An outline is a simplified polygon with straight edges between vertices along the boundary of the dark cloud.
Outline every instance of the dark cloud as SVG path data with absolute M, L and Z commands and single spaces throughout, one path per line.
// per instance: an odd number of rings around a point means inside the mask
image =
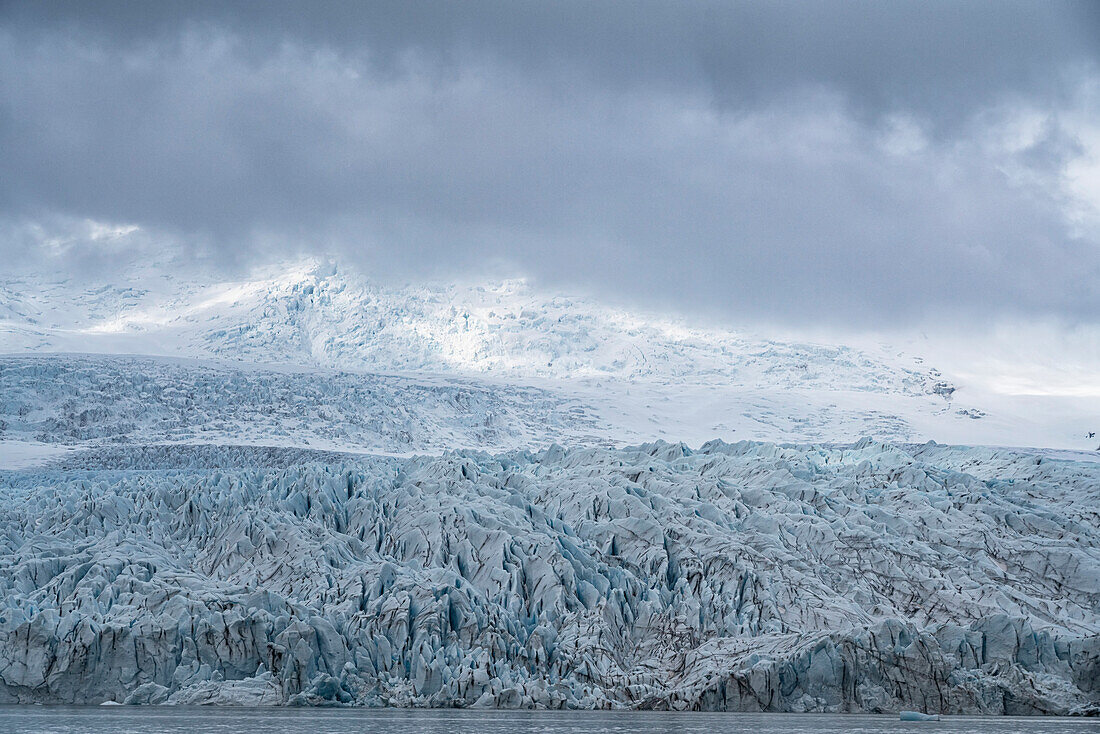
M 471 55 L 492 55 L 506 65 L 571 83 L 576 74 L 623 86 L 706 84 L 720 104 L 737 105 L 799 84 L 827 85 L 870 105 L 903 105 L 952 114 L 1009 89 L 1047 97 L 1059 94 L 1050 74 L 1067 65 L 1095 62 L 1100 45 L 1100 6 L 1091 1 L 1038 3 L 1019 0 L 893 2 L 821 0 L 802 2 L 598 2 L 567 0 L 552 3 L 503 0 L 472 3 L 387 1 L 371 2 L 163 2 L 85 3 L 87 2 L 18 3 L 8 7 L 9 24 L 25 32 L 54 31 L 99 35 L 116 48 L 173 42 L 182 27 L 215 26 L 247 37 L 249 48 L 262 55 L 287 40 L 370 57 L 375 64 L 392 69 L 411 48 L 445 67 Z
M 1098 154 L 1100 12 L 1094 3 L 973 3 L 626 4 L 608 3 L 282 4 L 8 4 L 0 19 L 0 215 L 6 223 L 4 249 L 26 252 L 44 226 L 86 220 L 140 225 L 146 242 L 164 236 L 238 263 L 299 251 L 335 252 L 383 273 L 444 275 L 500 265 L 565 287 L 599 289 L 621 298 L 702 310 L 724 317 L 882 325 L 949 312 L 1046 314 L 1087 321 L 1100 319 L 1100 243 L 1086 163 Z

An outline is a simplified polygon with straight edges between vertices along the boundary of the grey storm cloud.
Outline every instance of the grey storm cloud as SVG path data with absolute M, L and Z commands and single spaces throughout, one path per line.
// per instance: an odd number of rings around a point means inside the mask
M 555 285 L 734 317 L 761 316 L 784 321 L 896 323 L 943 313 L 1048 315 L 1090 322 L 1100 318 L 1100 6 L 1094 3 L 242 3 L 13 3 L 0 9 L 0 245 L 11 260 L 28 259 L 58 222 L 89 221 L 139 226 L 147 237 L 173 238 L 233 264 L 306 251 L 338 254 L 381 274 L 444 276 L 503 266 Z

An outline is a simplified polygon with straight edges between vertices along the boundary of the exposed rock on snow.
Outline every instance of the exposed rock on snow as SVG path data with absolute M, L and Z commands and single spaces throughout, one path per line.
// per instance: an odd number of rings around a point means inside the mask
M 904 447 L 866 442 L 835 448 L 713 442 L 696 451 L 666 442 L 619 450 L 550 448 L 539 453 L 452 453 L 436 458 L 363 458 L 336 464 L 257 468 L 259 453 L 195 452 L 160 470 L 57 469 L 0 473 L 0 702 L 242 703 L 685 708 L 794 711 L 925 711 L 1029 714 L 1088 710 L 1100 701 L 1100 464 L 1054 460 L 1013 452 L 928 445 Z M 157 465 L 147 454 L 133 466 Z

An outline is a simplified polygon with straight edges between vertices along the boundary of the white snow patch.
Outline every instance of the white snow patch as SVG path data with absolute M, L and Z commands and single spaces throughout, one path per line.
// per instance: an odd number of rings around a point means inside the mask
M 0 440 L 0 470 L 9 470 L 24 469 L 43 465 L 52 460 L 58 459 L 73 451 L 73 447 L 43 442 L 14 440 Z

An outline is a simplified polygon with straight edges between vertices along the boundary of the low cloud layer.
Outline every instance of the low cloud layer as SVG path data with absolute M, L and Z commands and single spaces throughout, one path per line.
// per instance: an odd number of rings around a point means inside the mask
M 90 12 L 82 5 L 9 5 L 0 14 L 0 250 L 9 262 L 40 268 L 142 255 L 170 241 L 232 267 L 303 252 L 335 254 L 386 277 L 463 277 L 488 269 L 528 275 L 549 285 L 732 319 L 884 328 L 938 319 L 1050 318 L 1071 323 L 1100 323 L 1100 15 L 1091 4 L 805 4 L 793 5 L 488 5 L 320 6 L 308 15 L 295 6 L 265 5 L 263 14 L 195 5 Z

